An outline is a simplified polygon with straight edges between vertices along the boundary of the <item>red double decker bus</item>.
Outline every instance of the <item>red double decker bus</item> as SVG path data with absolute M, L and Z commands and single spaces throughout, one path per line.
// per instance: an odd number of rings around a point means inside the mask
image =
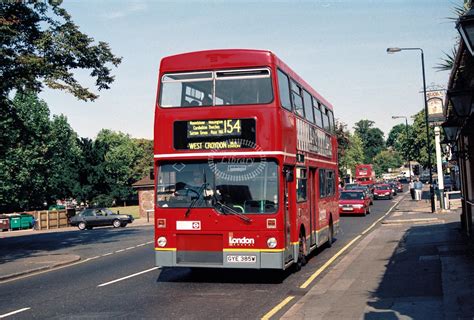
M 155 119 L 154 148 L 156 194 L 155 205 L 155 254 L 157 266 L 274 269 L 285 269 L 294 264 L 298 267 L 305 263 L 306 257 L 312 250 L 325 244 L 330 244 L 339 227 L 338 203 L 337 150 L 332 106 L 273 53 L 265 50 L 236 50 L 213 50 L 180 54 L 163 58 L 160 67 Z

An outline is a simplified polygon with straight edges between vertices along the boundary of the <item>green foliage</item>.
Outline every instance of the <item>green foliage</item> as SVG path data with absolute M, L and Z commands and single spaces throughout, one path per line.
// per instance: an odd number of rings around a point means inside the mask
M 361 138 L 363 145 L 365 156 L 364 162 L 368 164 L 372 163 L 375 155 L 385 148 L 385 144 L 383 132 L 378 128 L 372 128 L 375 122 L 370 120 L 363 119 L 355 123 L 354 129 L 356 134 Z
M 373 160 L 373 164 L 375 172 L 379 175 L 388 172 L 389 168 L 395 169 L 400 167 L 404 162 L 401 156 L 397 151 L 393 150 L 383 150 L 375 156 Z
M 414 118 L 413 129 L 412 141 L 410 143 L 410 151 L 411 159 L 418 161 L 424 168 L 428 167 L 428 153 L 427 138 L 426 129 L 425 114 L 424 110 L 422 110 L 416 114 Z M 434 163 L 434 129 L 430 127 L 429 132 L 430 137 L 429 141 L 432 154 L 432 163 Z
M 0 99 L 8 102 L 8 94 L 13 90 L 20 92 L 40 92 L 44 84 L 50 88 L 64 90 L 83 100 L 94 100 L 99 96 L 82 86 L 74 77 L 74 72 L 78 69 L 90 70 L 90 76 L 95 78 L 97 90 L 107 89 L 114 80 L 108 65 L 118 66 L 122 59 L 113 55 L 107 43 L 103 42 L 94 45 L 94 40 L 79 31 L 79 27 L 75 25 L 67 11 L 60 7 L 61 1 L 52 1 L 48 4 L 44 1 L 1 1 L 0 6 L 1 17 L 0 22 L 0 37 L 2 45 L 0 49 Z
M 61 115 L 59 116 L 54 116 L 51 122 L 50 134 L 50 138 L 48 142 L 49 147 L 47 156 L 50 160 L 50 171 L 48 177 L 48 188 L 47 192 L 49 202 L 53 202 L 57 199 L 73 198 L 74 191 L 79 189 L 79 173 L 77 168 L 81 154 L 81 149 L 79 148 L 77 135 L 70 126 L 65 116 Z
M 148 171 L 153 162 L 153 142 L 145 139 L 132 139 L 128 135 L 103 129 L 95 140 L 79 138 L 67 122 L 67 118 L 61 115 L 50 119 L 48 106 L 34 94 L 17 93 L 12 102 L 0 110 L 0 195 L 0 212 L 42 208 L 45 202 L 49 204 L 53 203 L 58 199 L 75 198 L 80 202 L 96 203 L 107 207 L 115 201 L 131 199 L 136 192 L 131 188 L 132 184 L 143 177 Z
M 51 126 L 49 119 L 49 111 L 47 105 L 42 101 L 38 100 L 35 95 L 18 93 L 12 103 L 0 109 L 0 134 L 1 138 L 0 173 L 0 211 L 15 210 L 20 208 L 27 209 L 38 207 L 46 200 L 45 196 L 47 187 L 51 160 L 48 154 L 50 146 L 48 144 Z
M 346 125 L 338 121 L 336 128 L 336 134 L 338 142 L 338 151 L 339 171 L 340 177 L 346 176 L 346 170 L 350 168 L 353 173 L 355 172 L 355 166 L 364 162 L 365 159 L 362 140 L 357 134 L 352 134 L 346 129 Z
M 134 179 L 137 181 L 144 177 L 149 175 L 150 170 L 153 166 L 153 162 L 154 150 L 153 140 L 143 139 L 132 139 L 133 143 L 136 145 L 139 150 L 140 154 L 132 170 Z

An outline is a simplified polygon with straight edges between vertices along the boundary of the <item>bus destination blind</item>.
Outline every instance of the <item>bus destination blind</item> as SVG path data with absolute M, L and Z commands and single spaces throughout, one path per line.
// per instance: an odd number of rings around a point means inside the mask
M 228 149 L 255 148 L 255 119 L 217 119 L 215 120 L 202 120 L 176 121 L 174 124 L 174 145 L 175 149 L 199 150 Z

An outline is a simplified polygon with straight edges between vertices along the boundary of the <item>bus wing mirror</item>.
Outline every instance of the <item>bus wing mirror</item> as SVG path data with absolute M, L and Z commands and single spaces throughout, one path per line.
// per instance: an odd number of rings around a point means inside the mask
M 293 170 L 285 170 L 284 172 L 285 176 L 285 180 L 288 182 L 292 182 L 294 181 L 294 177 Z
M 155 176 L 154 178 L 154 169 L 152 168 L 150 168 L 149 172 L 149 176 L 150 180 L 154 180 Z

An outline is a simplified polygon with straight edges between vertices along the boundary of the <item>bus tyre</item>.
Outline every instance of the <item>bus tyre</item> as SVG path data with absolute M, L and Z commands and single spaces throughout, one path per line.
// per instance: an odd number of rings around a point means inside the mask
M 332 243 L 334 242 L 334 231 L 333 227 L 332 218 L 330 220 L 329 226 L 328 230 L 329 228 L 328 238 L 327 247 L 330 248 L 332 247 Z
M 121 224 L 120 220 L 116 219 L 113 221 L 113 227 L 116 228 L 117 228 L 121 226 Z
M 299 243 L 298 256 L 297 261 L 295 266 L 295 270 L 297 271 L 301 270 L 302 266 L 306 265 L 307 261 L 306 252 L 306 243 L 304 235 L 302 235 L 304 234 L 300 235 Z

